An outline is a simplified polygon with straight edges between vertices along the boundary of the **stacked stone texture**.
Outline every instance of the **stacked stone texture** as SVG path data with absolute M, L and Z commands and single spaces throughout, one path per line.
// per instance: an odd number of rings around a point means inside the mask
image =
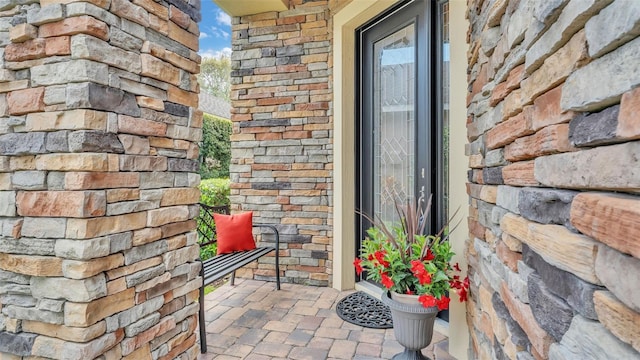
M 201 284 L 194 219 L 198 213 L 197 143 L 201 136 L 201 113 L 196 111 L 198 86 L 195 75 L 199 70 L 198 41 L 199 1 L 191 0 L 40 0 L 2 0 L 0 8 L 0 359 L 81 359 L 195 359 L 198 353 L 195 336 L 198 288 Z
M 331 76 L 330 51 L 330 21 L 327 1 L 309 1 L 295 0 L 290 2 L 288 11 L 272 12 L 240 17 L 233 20 L 232 89 L 233 122 L 231 178 L 233 211 L 254 211 L 254 221 L 276 225 L 281 233 L 280 263 L 286 282 L 328 286 L 331 272 L 332 160 Z M 274 257 L 263 257 L 259 262 L 244 269 L 241 275 L 258 279 L 273 279 L 275 275 Z M 265 235 L 261 241 L 272 242 L 273 238 Z
M 468 253 L 473 294 L 467 305 L 473 356 L 480 359 L 640 359 L 640 297 L 637 276 L 640 272 L 640 171 L 640 69 L 638 61 L 640 50 L 640 2 L 620 0 L 564 0 L 542 1 L 477 0 L 469 2 L 470 33 L 468 115 L 469 194 L 471 198 Z

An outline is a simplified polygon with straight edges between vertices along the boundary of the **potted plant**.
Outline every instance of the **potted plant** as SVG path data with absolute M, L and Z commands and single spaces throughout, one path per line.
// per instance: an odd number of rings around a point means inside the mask
M 392 223 L 385 223 L 379 218 L 373 218 L 365 214 L 361 213 L 373 226 L 367 230 L 368 237 L 363 240 L 360 255 L 353 263 L 359 276 L 365 271 L 367 279 L 379 282 L 389 291 L 382 296 L 382 301 L 390 307 L 394 324 L 394 332 L 399 343 L 405 347 L 405 352 L 397 355 L 393 359 L 422 359 L 421 349 L 429 345 L 437 312 L 448 309 L 450 300 L 449 294 L 453 292 L 457 293 L 461 302 L 466 300 L 469 287 L 468 277 L 460 278 L 460 269 L 458 263 L 450 264 L 454 253 L 448 240 L 449 230 L 448 222 L 437 234 L 425 234 L 426 221 L 431 207 L 431 195 L 425 204 L 423 193 L 418 200 L 412 199 L 401 201 L 396 199 L 395 206 L 399 221 Z

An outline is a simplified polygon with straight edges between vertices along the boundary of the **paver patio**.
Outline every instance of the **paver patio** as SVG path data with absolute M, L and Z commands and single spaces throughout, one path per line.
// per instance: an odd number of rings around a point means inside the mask
M 335 306 L 338 301 L 353 291 L 341 292 L 332 288 L 307 286 L 291 284 L 282 284 L 282 291 L 275 291 L 275 283 L 241 279 L 237 279 L 235 287 L 226 284 L 205 296 L 207 343 L 209 353 L 200 355 L 198 359 L 254 359 L 389 359 L 404 348 L 394 338 L 393 329 L 370 329 L 348 323 L 339 318 L 335 311 Z M 435 331 L 432 344 L 422 352 L 432 360 L 444 360 L 453 359 L 446 351 L 449 339 Z

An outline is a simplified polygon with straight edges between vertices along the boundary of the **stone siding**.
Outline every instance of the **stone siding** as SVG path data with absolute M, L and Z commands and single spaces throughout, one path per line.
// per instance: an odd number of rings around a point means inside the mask
M 202 114 L 195 110 L 198 100 L 196 75 L 199 70 L 198 39 L 199 1 L 177 0 L 71 0 L 1 0 L 0 4 L 0 359 L 195 359 L 199 353 L 195 335 L 198 289 L 200 282 L 194 218 L 198 215 L 197 161 Z
M 232 211 L 254 211 L 254 221 L 277 225 L 281 235 L 280 262 L 284 282 L 329 286 L 332 269 L 332 236 L 331 227 L 332 205 L 332 145 L 333 129 L 331 109 L 331 25 L 327 1 L 291 0 L 288 11 L 272 12 L 234 18 L 232 28 L 232 109 L 233 133 L 232 137 L 231 192 Z M 242 276 L 273 280 L 275 276 L 274 257 L 265 257 L 240 272 Z M 265 236 L 261 241 L 272 242 L 274 238 Z
M 541 1 L 476 0 L 469 2 L 470 33 L 468 113 L 469 196 L 470 202 L 468 257 L 472 294 L 467 305 L 471 339 L 471 356 L 480 359 L 580 359 L 593 358 L 640 359 L 640 308 L 637 275 L 640 270 L 640 171 L 640 62 L 640 2 L 620 0 L 563 0 Z

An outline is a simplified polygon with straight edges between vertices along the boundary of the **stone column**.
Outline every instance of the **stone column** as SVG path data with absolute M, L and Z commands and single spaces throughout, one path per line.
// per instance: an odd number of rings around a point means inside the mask
M 196 110 L 198 86 L 195 75 L 199 70 L 198 42 L 199 0 L 83 0 L 4 0 L 0 6 L 0 359 L 40 358 L 53 359 L 157 359 L 196 359 L 197 293 L 200 282 L 194 217 L 198 214 L 197 144 L 201 136 L 201 113 Z

